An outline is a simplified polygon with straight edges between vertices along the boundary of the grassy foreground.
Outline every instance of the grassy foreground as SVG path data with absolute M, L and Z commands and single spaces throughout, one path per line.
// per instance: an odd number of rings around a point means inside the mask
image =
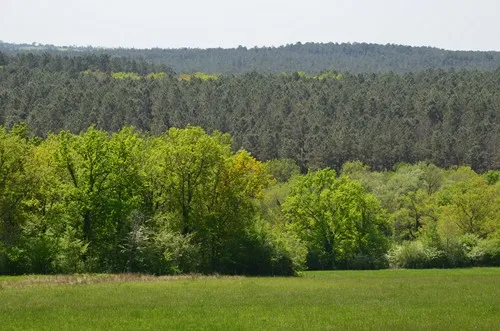
M 26 329 L 47 330 L 86 329 L 139 330 L 178 329 L 199 330 L 203 329 L 234 330 L 297 329 L 305 330 L 346 329 L 482 330 L 500 330 L 500 268 L 478 268 L 447 270 L 398 270 L 307 272 L 301 277 L 285 278 L 205 277 L 200 276 L 169 278 L 141 277 L 137 276 L 47 277 L 26 276 L 20 277 L 0 277 L 0 330 Z

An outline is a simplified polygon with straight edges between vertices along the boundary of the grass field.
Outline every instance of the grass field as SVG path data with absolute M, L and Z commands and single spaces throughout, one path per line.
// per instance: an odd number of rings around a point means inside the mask
M 0 329 L 73 330 L 81 329 L 142 330 L 180 329 L 193 330 L 209 329 L 224 330 L 268 330 L 283 329 L 316 330 L 338 329 L 407 330 L 500 330 L 500 268 L 477 268 L 448 270 L 398 270 L 307 272 L 300 277 L 284 278 L 211 277 L 193 276 L 170 278 L 139 277 L 134 275 L 116 276 L 94 276 L 50 277 L 44 276 L 0 277 Z

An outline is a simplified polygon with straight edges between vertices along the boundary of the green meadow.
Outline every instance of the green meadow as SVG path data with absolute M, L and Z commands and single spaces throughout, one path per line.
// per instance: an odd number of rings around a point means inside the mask
M 423 270 L 338 271 L 306 272 L 299 277 L 257 277 L 197 276 L 157 277 L 134 275 L 100 275 L 0 277 L 0 330 L 30 329 L 35 330 L 149 330 L 172 329 L 199 330 L 277 330 L 281 329 L 318 330 L 338 329 L 405 330 L 500 330 L 500 268 L 471 268 L 473 269 Z

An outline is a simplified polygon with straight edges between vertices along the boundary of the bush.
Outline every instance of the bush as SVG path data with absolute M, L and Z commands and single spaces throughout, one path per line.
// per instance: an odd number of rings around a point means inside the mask
M 307 250 L 304 245 L 293 232 L 289 231 L 284 227 L 280 225 L 271 226 L 267 221 L 261 218 L 257 218 L 253 225 L 245 231 L 244 236 L 233 243 L 234 248 L 231 251 L 230 260 L 227 264 L 228 269 L 222 271 L 226 273 L 254 275 L 274 275 L 289 276 L 296 275 L 298 271 L 304 270 L 305 266 L 305 258 Z
M 8 268 L 7 264 L 8 262 L 7 249 L 5 245 L 0 241 L 0 275 L 3 274 L 8 274 Z
M 245 236 L 234 243 L 236 245 L 232 250 L 230 257 L 230 261 L 227 261 L 225 268 L 227 268 L 221 272 L 233 274 L 262 275 L 274 275 L 291 276 L 304 269 L 305 263 L 306 249 L 302 242 L 293 233 L 282 228 L 273 228 L 265 221 L 259 220 L 246 232 Z
M 61 273 L 80 273 L 85 271 L 85 268 L 83 260 L 88 248 L 88 243 L 85 243 L 76 237 L 76 230 L 68 225 L 63 235 L 58 239 L 58 247 L 53 262 L 52 262 L 54 271 Z
M 139 226 L 130 233 L 128 242 L 124 247 L 122 253 L 129 256 L 127 264 L 128 271 L 135 272 L 142 272 L 160 275 L 167 274 L 174 274 L 196 272 L 200 262 L 199 247 L 192 243 L 191 236 L 185 236 L 166 228 L 156 232 L 149 229 L 145 226 Z
M 346 266 L 347 269 L 359 270 L 382 269 L 387 268 L 389 264 L 387 259 L 387 255 L 379 256 L 365 255 L 361 254 L 357 254 L 350 260 Z
M 450 240 L 445 243 L 440 244 L 438 247 L 429 245 L 424 242 L 419 240 L 415 241 L 407 241 L 394 247 L 388 252 L 387 256 L 390 266 L 394 268 L 443 268 L 464 267 L 471 264 L 470 259 L 467 253 L 468 246 L 459 240 Z M 464 238 L 464 240 L 469 240 L 472 238 Z
M 274 231 L 271 235 L 270 245 L 272 248 L 271 260 L 272 270 L 272 274 L 285 275 L 295 275 L 297 272 L 305 269 L 305 265 L 307 249 L 295 234 L 287 231 L 280 232 Z
M 18 241 L 13 246 L 6 248 L 7 258 L 7 265 L 10 273 L 15 274 L 38 273 L 46 274 L 53 272 L 52 265 L 54 254 L 57 250 L 57 242 L 56 235 L 49 229 L 43 231 L 43 224 L 28 223 L 22 228 L 22 233 Z
M 480 240 L 475 247 L 473 247 L 467 255 L 473 265 L 480 266 L 500 266 L 500 238 L 492 238 L 490 239 Z
M 52 264 L 54 253 L 57 249 L 56 244 L 56 240 L 54 234 L 49 231 L 37 235 L 32 234 L 24 239 L 21 244 L 22 249 L 25 256 L 21 257 L 25 261 L 27 270 L 24 272 L 30 273 L 45 274 L 53 272 L 52 268 Z
M 161 274 L 165 273 L 170 274 L 188 273 L 197 271 L 200 262 L 199 246 L 193 243 L 190 235 L 185 236 L 179 233 L 173 232 L 165 229 L 155 234 L 148 249 L 155 255 L 160 254 L 160 260 L 157 262 L 156 273 Z M 154 266 L 155 261 L 151 261 Z
M 406 241 L 399 245 L 394 247 L 387 253 L 387 258 L 391 267 L 396 268 L 423 268 L 427 266 L 429 257 L 422 242 L 418 241 Z
M 400 245 L 395 246 L 387 253 L 387 258 L 391 267 L 396 268 L 447 268 L 471 266 L 500 266 L 500 238 L 481 239 L 475 235 L 471 234 L 467 234 L 455 240 L 449 240 L 445 243 L 440 244 L 439 247 L 430 246 L 421 241 L 404 242 Z

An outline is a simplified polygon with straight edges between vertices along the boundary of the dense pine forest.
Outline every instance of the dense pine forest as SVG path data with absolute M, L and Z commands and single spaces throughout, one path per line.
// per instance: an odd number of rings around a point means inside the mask
M 243 148 L 262 161 L 279 158 L 293 158 L 302 169 L 328 167 L 338 170 L 348 160 L 359 160 L 378 170 L 391 168 L 399 162 L 427 161 L 442 167 L 468 165 L 478 172 L 500 168 L 500 71 L 428 70 L 416 73 L 344 74 L 329 72 L 313 75 L 302 72 L 277 74 L 250 73 L 241 75 L 177 74 L 144 62 L 106 56 L 61 57 L 49 55 L 22 54 L 14 56 L 0 55 L 0 124 L 10 127 L 18 122 L 25 121 L 37 136 L 45 137 L 49 132 L 58 132 L 63 129 L 78 133 L 92 125 L 113 133 L 128 124 L 157 136 L 170 127 L 182 128 L 189 124 L 202 127 L 209 132 L 216 130 L 233 135 L 235 149 Z
M 195 50 L 158 50 L 158 60 L 151 58 L 156 50 L 116 50 L 106 55 L 102 49 L 68 49 L 63 51 L 46 47 L 30 53 L 13 44 L 1 44 L 0 70 L 0 273 L 143 272 L 161 274 L 200 272 L 204 273 L 292 275 L 303 269 L 340 269 L 402 267 L 448 267 L 500 265 L 500 71 L 497 53 L 450 52 L 431 49 L 370 45 L 291 45 L 277 49 Z M 213 55 L 213 68 L 203 63 L 210 51 L 243 60 L 231 67 Z M 340 52 L 354 64 L 330 66 L 318 59 L 334 57 L 329 52 Z M 368 59 L 370 52 L 396 53 L 388 62 Z M 273 53 L 269 68 L 258 60 Z M 306 53 L 296 63 L 292 54 Z M 317 46 L 317 61 L 309 56 Z
M 242 47 L 227 49 L 218 48 L 206 49 L 162 49 L 158 48 L 148 49 L 77 47 L 60 47 L 51 45 L 29 44 L 12 44 L 0 42 L 0 52 L 11 54 L 34 52 L 65 56 L 73 56 L 89 54 L 104 55 L 142 60 L 159 65 L 165 65 L 177 72 L 191 72 L 195 71 L 231 74 L 255 71 L 266 73 L 274 73 L 304 71 L 314 75 L 326 70 L 355 73 L 378 72 L 414 72 L 432 68 L 437 69 L 463 69 L 494 70 L 500 66 L 500 52 L 492 51 L 452 51 L 429 47 L 415 47 L 389 44 L 385 45 L 362 43 L 299 43 L 278 47 L 256 47 L 250 48 Z

